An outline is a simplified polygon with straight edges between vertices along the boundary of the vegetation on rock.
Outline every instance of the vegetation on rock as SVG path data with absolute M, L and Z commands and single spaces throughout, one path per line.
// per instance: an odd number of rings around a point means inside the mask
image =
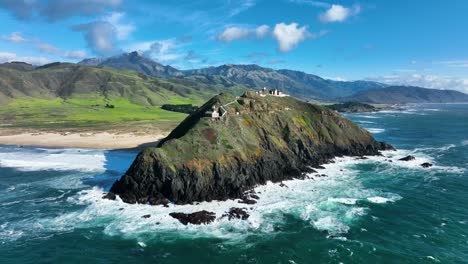
M 155 148 L 149 148 L 139 154 L 127 173 L 111 187 L 111 192 L 119 195 L 123 201 L 130 203 L 146 203 L 152 199 L 166 198 L 175 203 L 187 203 L 195 201 L 223 200 L 230 198 L 242 198 L 244 192 L 259 184 L 264 184 L 268 181 L 278 182 L 289 179 L 303 177 L 305 172 L 312 171 L 311 166 L 318 166 L 336 156 L 347 155 L 355 156 L 370 155 L 378 155 L 380 150 L 393 149 L 389 145 L 375 141 L 371 134 L 337 113 L 325 107 L 306 103 L 290 97 L 258 96 L 253 92 L 248 92 L 240 98 L 224 93 L 213 98 L 188 117 L 177 127 Z M 227 113 L 223 118 L 211 118 L 210 113 L 218 108 L 223 108 Z

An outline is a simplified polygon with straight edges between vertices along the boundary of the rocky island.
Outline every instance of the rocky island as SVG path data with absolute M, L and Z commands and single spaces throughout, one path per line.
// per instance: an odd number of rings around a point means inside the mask
M 303 102 L 288 96 L 261 95 L 250 91 L 239 97 L 228 94 L 221 94 L 214 97 L 189 116 L 155 147 L 147 149 L 140 153 L 123 177 L 114 183 L 107 197 L 119 196 L 125 203 L 147 203 L 155 205 L 169 203 L 184 204 L 199 201 L 224 200 L 232 198 L 243 198 L 245 192 L 268 181 L 277 182 L 294 178 L 302 178 L 316 166 L 324 163 L 337 156 L 347 155 L 352 156 L 379 155 L 381 150 L 394 149 L 389 145 L 375 140 L 370 133 L 328 108 Z
M 371 105 L 363 103 L 357 102 L 344 102 L 344 103 L 329 105 L 327 107 L 333 110 L 344 113 L 357 113 L 374 112 L 379 111 L 379 109 Z

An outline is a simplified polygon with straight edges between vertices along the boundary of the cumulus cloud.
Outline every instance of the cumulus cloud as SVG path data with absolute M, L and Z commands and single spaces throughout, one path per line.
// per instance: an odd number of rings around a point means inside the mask
M 81 60 L 87 58 L 88 56 L 86 52 L 82 50 L 77 50 L 75 51 L 69 51 L 64 54 L 63 57 L 68 59 L 77 60 Z
M 299 43 L 307 39 L 311 35 L 308 31 L 306 26 L 301 27 L 296 23 L 292 23 L 288 25 L 284 23 L 281 23 L 276 25 L 273 31 L 273 37 L 277 40 L 278 44 L 278 49 L 282 52 L 287 52 L 297 47 Z
M 0 63 L 10 62 L 14 61 L 18 61 L 27 63 L 35 65 L 41 65 L 45 64 L 50 63 L 50 60 L 46 58 L 42 57 L 37 57 L 19 56 L 15 55 L 17 54 L 6 52 L 0 52 Z
M 119 12 L 115 12 L 110 15 L 104 18 L 103 20 L 108 22 L 114 26 L 115 28 L 116 35 L 117 39 L 122 40 L 127 39 L 130 34 L 136 29 L 134 25 L 133 24 L 125 23 L 122 22 L 123 18 L 126 14 Z
M 159 40 L 142 42 L 131 45 L 128 50 L 136 50 L 142 52 L 144 56 L 152 58 L 158 61 L 166 63 L 168 62 L 172 62 L 183 57 L 184 57 L 184 51 L 181 51 L 176 39 L 168 39 L 164 40 Z
M 96 53 L 100 55 L 106 56 L 111 55 L 119 51 L 115 43 L 116 39 L 116 30 L 114 26 L 108 22 L 104 21 L 97 21 L 95 22 L 73 26 L 73 30 L 83 32 L 84 36 L 89 48 Z
M 348 8 L 341 5 L 332 5 L 328 10 L 323 13 L 319 15 L 319 20 L 324 23 L 337 22 L 342 22 L 346 20 L 350 17 L 356 15 L 360 12 L 361 9 L 359 5 L 357 5 L 352 8 Z
M 251 32 L 250 30 L 245 28 L 237 27 L 233 26 L 235 27 L 229 27 L 227 28 L 217 36 L 217 40 L 219 41 L 228 43 L 233 41 L 247 38 L 250 36 Z
M 225 30 L 217 35 L 217 40 L 223 42 L 228 43 L 233 41 L 245 39 L 255 37 L 259 39 L 262 39 L 270 35 L 270 27 L 267 25 L 262 25 L 255 28 L 253 29 L 245 27 L 234 26 L 225 28 Z
M 68 0 L 66 1 L 60 0 L 0 0 L 0 8 L 5 9 L 11 13 L 17 18 L 21 20 L 28 20 L 34 18 L 36 15 L 46 19 L 47 21 L 52 22 L 74 16 L 89 16 L 99 14 L 111 10 L 117 9 L 122 4 L 124 0 Z
M 20 32 L 13 32 L 9 35 L 3 35 L 2 38 L 3 40 L 15 43 L 18 43 L 27 42 L 28 40 L 24 38 Z
M 435 89 L 457 90 L 463 92 L 468 93 L 468 79 L 463 78 L 442 76 L 433 75 L 411 74 L 413 75 L 394 75 L 375 77 L 367 78 L 367 80 L 380 82 L 393 85 L 397 85 L 416 86 Z
M 257 38 L 261 39 L 264 38 L 268 36 L 270 32 L 270 27 L 267 25 L 261 25 L 255 29 L 255 33 L 257 37 Z

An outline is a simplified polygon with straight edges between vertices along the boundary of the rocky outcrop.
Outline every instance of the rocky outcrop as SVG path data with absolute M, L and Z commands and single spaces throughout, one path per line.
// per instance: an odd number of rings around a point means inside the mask
M 234 208 L 230 208 L 229 212 L 228 212 L 222 216 L 224 217 L 228 217 L 228 220 L 237 219 L 246 220 L 248 219 L 250 215 L 245 211 L 245 209 L 240 208 L 236 208 L 232 207 Z
M 426 162 L 424 163 L 423 163 L 420 165 L 424 168 L 429 168 L 433 166 L 433 164 Z
M 398 160 L 402 161 L 408 161 L 415 160 L 415 157 L 410 155 L 407 156 Z
M 358 102 L 347 102 L 343 103 L 330 105 L 326 106 L 333 110 L 344 113 L 356 113 L 375 112 L 379 110 L 379 109 L 371 105 Z
M 151 203 L 168 200 L 174 203 L 181 204 L 197 201 L 223 200 L 231 198 L 245 198 L 245 191 L 269 181 L 278 182 L 294 178 L 303 178 L 307 172 L 313 172 L 312 168 L 325 163 L 337 156 L 350 156 L 379 155 L 381 150 L 394 149 L 389 144 L 375 141 L 371 134 L 337 113 L 325 107 L 309 104 L 290 97 L 258 96 L 250 92 L 239 98 L 229 95 L 222 94 L 213 98 L 185 120 L 165 139 L 155 148 L 150 148 L 140 153 L 125 175 L 113 185 L 110 191 L 128 203 Z M 222 118 L 211 118 L 211 111 L 221 108 L 228 113 Z M 242 199 L 249 203 L 253 199 Z
M 175 212 L 168 214 L 172 217 L 178 220 L 183 224 L 186 225 L 190 223 L 195 225 L 208 224 L 212 222 L 216 219 L 216 217 L 215 213 L 202 210 L 204 211 L 195 212 L 190 214 L 180 213 Z

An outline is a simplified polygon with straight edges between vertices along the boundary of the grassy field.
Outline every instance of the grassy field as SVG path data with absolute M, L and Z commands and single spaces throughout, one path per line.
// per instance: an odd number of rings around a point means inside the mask
M 167 111 L 162 109 L 158 106 L 144 106 L 132 103 L 125 99 L 107 100 L 98 99 L 94 100 L 76 99 L 55 99 L 51 100 L 39 99 L 19 99 L 4 105 L 0 105 L 0 126 L 4 129 L 21 129 L 44 130 L 105 130 L 138 131 L 150 129 L 158 129 L 164 132 L 170 130 L 183 120 L 187 115 L 185 114 Z M 167 102 L 174 104 L 195 103 L 183 99 L 175 98 Z M 106 108 L 106 104 L 113 105 L 115 108 Z M 194 102 L 198 104 L 203 102 Z

